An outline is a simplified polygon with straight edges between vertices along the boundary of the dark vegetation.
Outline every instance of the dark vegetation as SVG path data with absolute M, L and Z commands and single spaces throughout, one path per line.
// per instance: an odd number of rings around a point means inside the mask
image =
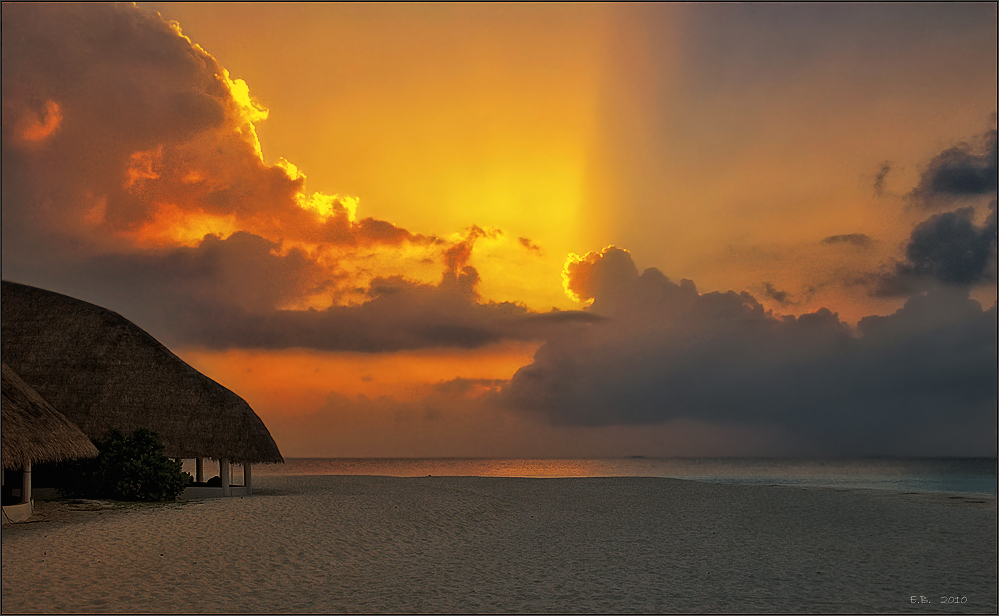
M 93 441 L 100 453 L 96 458 L 71 462 L 61 465 L 58 489 L 63 496 L 82 498 L 100 498 L 130 501 L 174 501 L 192 481 L 191 475 L 182 471 L 181 463 L 167 458 L 155 432 L 141 428 L 126 436 L 113 429 L 103 441 Z

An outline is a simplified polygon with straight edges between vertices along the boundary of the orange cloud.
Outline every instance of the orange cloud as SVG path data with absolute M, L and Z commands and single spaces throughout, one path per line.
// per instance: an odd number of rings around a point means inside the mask
M 202 247 L 210 236 L 224 241 L 240 231 L 268 242 L 280 256 L 295 248 L 308 265 L 310 284 L 300 297 L 283 297 L 272 309 L 292 306 L 322 308 L 364 299 L 372 279 L 403 274 L 425 284 L 439 276 L 439 267 L 423 267 L 422 262 L 444 262 L 449 282 L 473 288 L 478 275 L 467 268 L 475 238 L 492 235 L 475 226 L 468 235 L 450 240 L 411 232 L 390 222 L 360 215 L 358 198 L 306 190 L 306 175 L 288 161 L 266 164 L 255 125 L 268 117 L 268 110 L 253 97 L 245 81 L 233 78 L 213 57 L 183 34 L 179 26 L 127 5 L 19 5 L 5 11 L 5 48 L 19 48 L 18 58 L 4 55 L 4 124 L 25 125 L 21 131 L 5 134 L 4 256 L 8 255 L 30 270 L 43 261 L 100 259 L 110 255 L 155 261 L 172 249 Z M 23 155 L 8 148 L 7 138 L 42 142 L 58 130 L 62 138 L 31 154 L 30 162 L 19 163 Z M 112 40 L 114 45 L 93 46 L 91 40 Z M 31 111 L 35 100 L 47 100 L 45 107 Z M 138 53 L 137 49 L 156 49 L 156 54 Z M 183 295 L 188 281 L 173 293 Z M 167 275 L 164 262 L 154 268 Z M 18 163 L 17 174 L 5 171 Z
M 60 106 L 54 100 L 47 100 L 44 108 L 37 113 L 26 113 L 21 122 L 20 138 L 29 142 L 40 142 L 45 140 L 53 134 L 60 128 L 63 118 Z
M 237 229 L 234 215 L 221 216 L 199 211 L 185 210 L 173 203 L 160 203 L 154 208 L 150 219 L 137 228 L 128 233 L 128 237 L 140 248 L 187 246 L 192 247 L 199 245 L 207 235 L 213 235 L 224 239 L 232 235 Z

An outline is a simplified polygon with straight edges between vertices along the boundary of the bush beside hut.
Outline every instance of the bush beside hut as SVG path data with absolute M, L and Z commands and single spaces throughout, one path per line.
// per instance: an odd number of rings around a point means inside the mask
M 163 448 L 155 432 L 140 427 L 127 436 L 116 430 L 111 430 L 103 441 L 94 441 L 100 453 L 96 459 L 70 463 L 65 466 L 59 491 L 65 496 L 92 498 L 105 498 L 130 501 L 171 501 L 176 499 L 192 481 L 191 475 L 181 471 L 181 462 L 172 460 L 163 455 Z

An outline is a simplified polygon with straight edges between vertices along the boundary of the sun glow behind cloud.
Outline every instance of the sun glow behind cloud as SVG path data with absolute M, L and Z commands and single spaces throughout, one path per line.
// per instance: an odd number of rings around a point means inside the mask
M 184 25 L 184 31 L 207 49 L 218 49 L 222 65 L 249 84 L 253 98 L 272 110 L 266 122 L 257 125 L 265 158 L 278 164 L 283 157 L 308 174 L 308 192 L 359 198 L 363 214 L 391 221 L 414 232 L 446 232 L 478 225 L 499 228 L 510 241 L 480 241 L 471 260 L 482 275 L 479 291 L 487 299 L 520 301 L 538 309 L 573 307 L 557 287 L 565 253 L 588 249 L 587 192 L 595 172 L 593 151 L 598 145 L 604 82 L 611 69 L 607 66 L 608 31 L 614 20 L 606 7 L 590 5 L 568 12 L 547 5 L 411 5 L 392 8 L 376 5 L 324 5 L 314 15 L 289 11 L 274 5 L 235 14 L 212 5 L 151 5 Z M 278 29 L 297 34 L 276 46 L 265 45 Z M 525 236 L 542 250 L 527 255 L 515 240 Z M 244 40 L 260 40 L 262 45 L 245 46 Z M 216 21 L 226 27 L 205 27 Z
M 215 215 L 201 211 L 193 211 L 185 210 L 172 203 L 159 203 L 147 222 L 127 235 L 139 248 L 157 248 L 181 246 L 194 247 L 201 243 L 206 235 L 214 235 L 224 239 L 230 236 L 238 229 L 234 215 Z

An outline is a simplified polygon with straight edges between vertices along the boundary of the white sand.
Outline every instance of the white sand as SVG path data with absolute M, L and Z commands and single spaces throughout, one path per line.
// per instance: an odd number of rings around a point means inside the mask
M 35 522 L 2 528 L 2 612 L 644 612 L 725 611 L 748 612 L 997 612 L 996 499 L 713 484 L 651 478 L 525 479 L 495 478 L 269 477 L 259 478 L 260 495 L 168 505 L 93 510 L 63 502 L 41 503 Z M 941 605 L 943 596 L 968 597 L 964 605 Z M 927 597 L 928 605 L 912 605 L 912 595 Z

